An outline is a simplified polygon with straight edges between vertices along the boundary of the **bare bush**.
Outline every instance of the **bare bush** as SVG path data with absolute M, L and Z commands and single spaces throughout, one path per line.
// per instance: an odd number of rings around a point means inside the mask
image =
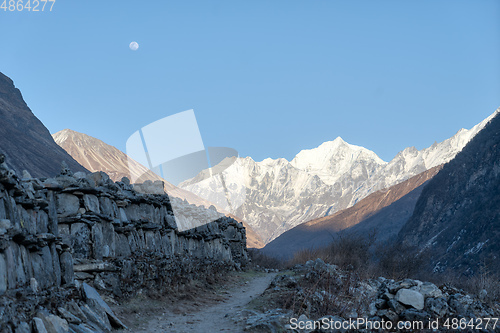
M 272 298 L 276 306 L 284 309 L 291 310 L 295 316 L 299 316 L 303 314 L 310 318 L 319 318 L 325 315 L 334 313 L 340 316 L 348 317 L 354 313 L 361 311 L 362 308 L 366 308 L 365 299 L 357 297 L 357 289 L 360 279 L 354 272 L 344 272 L 340 275 L 326 271 L 323 271 L 313 268 L 306 273 L 303 277 L 297 279 L 297 285 L 291 288 L 285 288 L 272 292 Z
M 303 264 L 310 260 L 314 260 L 318 258 L 322 258 L 325 262 L 326 257 L 324 249 L 320 248 L 321 249 L 304 249 L 297 252 L 294 255 L 287 263 L 287 267 L 292 267 L 299 264 Z
M 248 253 L 250 257 L 251 261 L 254 266 L 258 266 L 263 268 L 274 269 L 281 269 L 284 267 L 284 263 L 282 260 L 272 257 L 266 255 L 257 249 L 248 249 Z
M 338 266 L 342 269 L 350 271 L 355 271 L 359 273 L 365 272 L 370 269 L 370 248 L 374 241 L 374 236 L 366 237 L 351 235 L 338 234 L 330 245 L 322 250 L 326 252 L 325 261 Z
M 378 276 L 379 275 L 397 280 L 408 278 L 427 278 L 430 274 L 430 270 L 428 266 L 429 260 L 427 252 L 419 252 L 416 248 L 403 245 L 404 244 L 394 244 L 391 246 L 377 248 L 374 255 L 378 258 L 377 269 Z
M 333 240 L 331 244 L 325 247 L 314 249 L 306 249 L 296 252 L 292 259 L 288 261 L 287 267 L 292 267 L 298 264 L 303 264 L 309 260 L 321 259 L 327 263 L 336 265 L 343 270 L 355 272 L 359 276 L 366 278 L 371 277 L 373 270 L 373 266 L 371 263 L 371 258 L 370 249 L 374 241 L 374 234 L 369 237 L 364 237 L 352 235 L 339 234 L 335 236 L 332 236 Z

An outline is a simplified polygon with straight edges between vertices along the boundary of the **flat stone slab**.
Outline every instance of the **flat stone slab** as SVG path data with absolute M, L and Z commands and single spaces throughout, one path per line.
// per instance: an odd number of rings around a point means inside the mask
M 424 296 L 419 292 L 414 290 L 406 289 L 399 289 L 395 297 L 396 300 L 401 303 L 412 307 L 418 310 L 422 310 L 424 307 Z
M 86 283 L 83 283 L 83 288 L 85 295 L 87 299 L 91 299 L 97 302 L 105 311 L 109 319 L 111 324 L 113 327 L 122 328 L 127 328 L 127 326 L 120 321 L 118 317 L 114 314 L 110 307 L 107 304 L 101 297 L 97 291 L 92 287 Z

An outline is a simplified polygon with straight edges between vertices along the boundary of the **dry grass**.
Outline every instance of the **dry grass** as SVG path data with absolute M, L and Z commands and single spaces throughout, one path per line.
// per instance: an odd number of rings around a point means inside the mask
M 310 260 L 314 260 L 318 258 L 320 258 L 324 260 L 326 259 L 326 251 L 325 252 L 323 248 L 318 249 L 306 249 L 296 252 L 292 258 L 285 264 L 288 268 L 292 267 L 296 265 L 303 264 Z
M 374 256 L 370 253 L 370 249 L 374 241 L 374 237 L 368 237 L 346 236 L 341 234 L 334 237 L 334 241 L 326 247 L 314 249 L 307 249 L 297 252 L 289 262 L 288 260 L 287 267 L 292 267 L 297 264 L 303 264 L 309 260 L 313 260 L 320 258 L 327 263 L 335 265 L 345 271 L 355 273 L 358 277 L 365 278 L 370 278 L 374 276 L 375 268 L 372 258 Z

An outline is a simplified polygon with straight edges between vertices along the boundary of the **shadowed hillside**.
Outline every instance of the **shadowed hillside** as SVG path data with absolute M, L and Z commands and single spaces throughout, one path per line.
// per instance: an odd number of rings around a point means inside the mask
M 500 267 L 500 118 L 497 113 L 496 117 L 449 163 L 428 183 L 418 201 L 413 216 L 402 229 L 399 236 L 400 241 L 407 245 L 420 247 L 430 253 L 435 271 L 443 270 L 448 267 L 463 271 L 474 272 L 481 266 Z
M 25 102 L 19 89 L 15 87 L 13 81 L 0 72 L 0 117 L 1 121 L 0 132 L 0 151 L 6 155 L 9 167 L 15 170 L 19 176 L 23 170 L 28 170 L 33 177 L 45 177 L 54 176 L 60 172 L 61 168 L 61 164 L 64 160 L 73 171 L 87 171 L 65 151 L 55 143 L 49 132 L 42 123 L 32 112 Z

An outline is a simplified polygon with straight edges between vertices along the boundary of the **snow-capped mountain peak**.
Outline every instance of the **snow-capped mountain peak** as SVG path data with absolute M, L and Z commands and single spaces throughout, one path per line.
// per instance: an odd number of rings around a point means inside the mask
M 291 165 L 299 169 L 318 176 L 324 182 L 329 185 L 333 184 L 345 174 L 353 171 L 353 167 L 358 166 L 362 164 L 367 166 L 360 172 L 366 172 L 367 176 L 371 174 L 386 163 L 373 152 L 363 147 L 349 144 L 340 137 L 337 137 L 335 140 L 322 143 L 319 147 L 300 151 L 291 162 Z

